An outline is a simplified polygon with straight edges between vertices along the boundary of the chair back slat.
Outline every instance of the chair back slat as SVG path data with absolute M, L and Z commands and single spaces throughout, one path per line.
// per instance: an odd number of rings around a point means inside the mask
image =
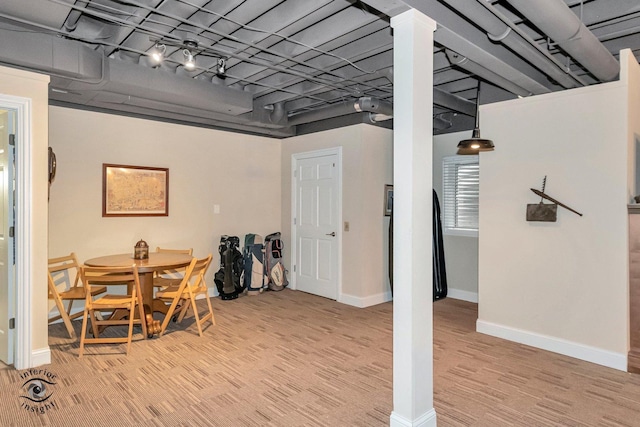
M 75 332 L 70 321 L 82 315 L 82 312 L 71 314 L 73 302 L 77 300 L 84 300 L 87 292 L 80 279 L 81 275 L 80 268 L 76 255 L 73 252 L 68 255 L 48 259 L 48 298 L 54 302 L 59 314 L 48 318 L 49 323 L 59 320 L 63 321 L 71 338 L 75 338 Z M 103 287 L 91 287 L 90 294 L 95 295 L 102 293 L 107 290 Z M 64 302 L 69 302 L 66 308 Z
M 130 266 L 120 267 L 102 267 L 82 266 L 80 270 L 83 283 L 90 285 L 98 284 L 107 288 L 107 294 L 94 300 L 88 292 L 86 296 L 85 307 L 79 351 L 79 357 L 83 356 L 85 344 L 127 343 L 127 351 L 128 355 L 133 333 L 133 324 L 137 323 L 141 325 L 144 338 L 147 338 L 146 318 L 144 310 L 138 268 L 134 263 Z M 101 326 L 128 325 L 128 333 L 126 337 L 98 337 Z M 120 293 L 110 293 L 111 288 L 127 285 L 127 291 L 124 295 Z M 109 310 L 113 311 L 108 319 L 103 319 L 98 313 Z M 87 337 L 88 320 L 91 321 L 93 337 Z M 135 312 L 137 307 L 137 317 Z
M 159 297 L 168 302 L 171 301 L 166 315 L 161 326 L 160 337 L 165 332 L 171 318 L 177 315 L 177 322 L 181 321 L 190 307 L 194 313 L 195 319 L 198 330 L 200 336 L 202 336 L 202 325 L 204 321 L 209 320 L 215 325 L 215 320 L 205 280 L 205 275 L 213 257 L 209 253 L 208 257 L 200 259 L 194 258 L 186 269 L 184 277 L 178 286 L 173 285 L 158 293 Z M 199 315 L 195 300 L 198 295 L 204 295 L 208 309 L 208 313 L 202 317 Z
M 162 252 L 166 253 L 185 254 L 192 255 L 193 251 L 193 248 L 183 249 L 172 249 L 157 247 L 156 252 L 162 253 Z
M 115 285 L 118 284 L 122 285 L 136 281 L 139 281 L 138 270 L 136 265 L 124 267 L 97 267 L 83 266 L 81 269 L 84 282 L 88 284 Z

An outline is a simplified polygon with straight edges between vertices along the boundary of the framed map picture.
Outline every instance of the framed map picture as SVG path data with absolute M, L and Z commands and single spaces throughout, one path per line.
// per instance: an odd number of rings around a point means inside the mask
M 103 164 L 103 217 L 122 216 L 168 216 L 169 178 L 169 168 L 161 168 L 107 164 Z

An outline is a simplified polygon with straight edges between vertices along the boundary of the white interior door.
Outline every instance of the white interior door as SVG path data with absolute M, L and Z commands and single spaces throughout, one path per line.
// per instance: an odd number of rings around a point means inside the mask
M 6 364 L 12 364 L 14 351 L 13 328 L 10 327 L 10 319 L 14 317 L 13 272 L 13 239 L 10 235 L 10 228 L 13 224 L 13 148 L 9 143 L 9 136 L 13 131 L 13 112 L 5 110 L 0 110 L 0 360 Z
M 296 242 L 296 260 L 295 265 L 296 289 L 332 299 L 337 299 L 339 282 L 339 264 L 340 218 L 339 179 L 340 167 L 338 154 L 331 154 L 296 159 L 294 176 L 296 192 L 294 219 Z

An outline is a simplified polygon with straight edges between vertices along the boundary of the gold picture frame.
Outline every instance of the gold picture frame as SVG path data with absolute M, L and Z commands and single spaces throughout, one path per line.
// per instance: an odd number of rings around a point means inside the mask
M 169 216 L 169 168 L 163 168 L 110 164 L 103 164 L 102 217 L 155 216 Z

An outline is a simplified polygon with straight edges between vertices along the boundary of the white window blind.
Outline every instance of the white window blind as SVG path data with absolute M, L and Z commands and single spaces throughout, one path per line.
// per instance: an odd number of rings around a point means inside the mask
M 477 155 L 471 156 L 448 156 L 443 158 L 443 193 L 442 213 L 444 232 L 450 234 L 455 234 L 477 236 L 479 211 L 479 160 Z

